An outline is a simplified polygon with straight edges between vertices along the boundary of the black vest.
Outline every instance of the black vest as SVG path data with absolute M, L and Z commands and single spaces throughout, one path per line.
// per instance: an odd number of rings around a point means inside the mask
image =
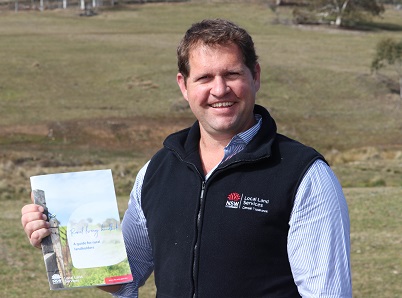
M 261 129 L 244 150 L 220 165 L 205 183 L 198 151 L 199 127 L 197 122 L 190 128 L 172 135 L 165 140 L 164 147 L 151 160 L 146 173 L 142 190 L 142 206 L 147 222 L 148 231 L 153 251 L 157 297 L 243 298 L 272 297 L 300 297 L 291 273 L 287 252 L 288 225 L 295 195 L 299 184 L 305 172 L 316 159 L 324 158 L 314 150 L 284 136 L 276 133 L 275 122 L 264 108 L 256 106 L 255 112 L 263 116 Z

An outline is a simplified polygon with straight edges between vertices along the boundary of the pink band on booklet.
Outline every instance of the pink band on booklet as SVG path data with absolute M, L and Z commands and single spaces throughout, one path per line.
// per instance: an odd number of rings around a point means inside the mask
M 106 278 L 105 279 L 105 284 L 111 284 L 120 283 L 131 282 L 133 279 L 132 274 L 128 274 L 128 275 L 117 276 Z

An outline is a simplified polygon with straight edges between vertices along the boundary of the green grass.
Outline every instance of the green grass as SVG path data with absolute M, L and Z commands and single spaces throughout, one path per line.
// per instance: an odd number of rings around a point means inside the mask
M 402 218 L 400 215 L 402 211 L 402 190 L 400 186 L 399 188 L 359 188 L 345 189 L 345 193 L 348 199 L 351 222 L 352 260 L 352 266 L 354 297 L 400 297 L 402 290 L 401 278 L 402 270 L 402 259 L 400 254 L 401 250 L 402 238 L 401 230 L 402 224 Z
M 2 229 L 0 236 L 0 297 L 111 297 L 95 289 L 49 292 L 41 251 L 31 248 L 20 225 L 20 208 L 29 201 L 29 176 L 47 173 L 112 168 L 121 217 L 126 209 L 129 194 L 137 172 L 146 161 L 160 146 L 164 136 L 193 122 L 190 111 L 186 109 L 175 81 L 177 71 L 175 53 L 177 43 L 190 24 L 204 18 L 220 17 L 232 19 L 249 30 L 254 37 L 262 68 L 262 85 L 257 102 L 269 108 L 277 122 L 279 131 L 318 149 L 327 157 L 345 189 L 351 218 L 352 260 L 354 297 L 399 297 L 402 291 L 401 284 L 402 187 L 402 120 L 401 99 L 383 81 L 370 75 L 370 66 L 377 42 L 384 37 L 401 38 L 402 12 L 388 8 L 383 19 L 374 19 L 370 30 L 358 31 L 306 26 L 273 25 L 274 15 L 266 6 L 256 4 L 198 3 L 139 5 L 100 11 L 99 15 L 88 18 L 78 16 L 78 10 L 36 12 L 0 12 L 0 201 L 5 211 L 0 218 Z M 141 292 L 141 297 L 155 297 L 151 278 Z M 396 82 L 396 76 L 391 68 L 385 68 L 382 73 Z M 290 16 L 290 10 L 281 7 L 280 16 L 283 21 Z

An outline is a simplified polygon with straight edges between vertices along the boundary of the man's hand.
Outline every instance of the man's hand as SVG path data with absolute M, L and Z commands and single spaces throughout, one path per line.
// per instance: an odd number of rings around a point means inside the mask
M 109 293 L 114 293 L 118 291 L 122 286 L 122 284 L 118 284 L 118 285 L 99 286 L 97 288 Z
M 29 239 L 31 245 L 37 248 L 41 248 L 42 239 L 51 234 L 50 225 L 45 214 L 43 214 L 44 208 L 41 206 L 34 204 L 29 204 L 24 206 L 21 210 L 22 215 L 21 220 L 22 225 L 25 232 Z

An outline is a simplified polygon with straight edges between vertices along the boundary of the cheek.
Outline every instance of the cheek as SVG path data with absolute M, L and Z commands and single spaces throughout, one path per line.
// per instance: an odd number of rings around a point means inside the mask
M 187 100 L 190 102 L 199 103 L 205 101 L 207 101 L 209 96 L 209 91 L 208 87 L 204 86 L 195 86 L 197 87 L 192 87 L 187 89 Z
M 256 92 L 252 91 L 254 90 L 254 88 L 250 88 L 250 85 L 244 82 L 238 84 L 234 84 L 231 88 L 232 92 L 239 98 L 246 98 L 250 96 Z

